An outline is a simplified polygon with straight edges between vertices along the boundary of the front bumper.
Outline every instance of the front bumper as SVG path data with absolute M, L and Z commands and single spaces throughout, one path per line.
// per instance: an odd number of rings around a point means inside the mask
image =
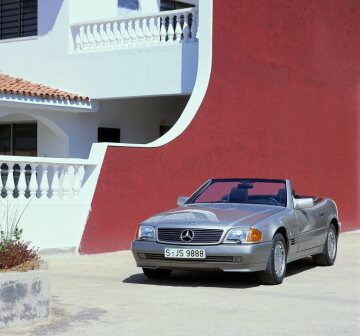
M 131 248 L 138 267 L 156 269 L 156 268 L 176 270 L 220 270 L 230 272 L 251 272 L 265 270 L 271 252 L 272 242 L 268 242 L 255 244 L 247 244 L 237 245 L 227 244 L 199 246 L 162 244 L 155 242 L 133 240 Z M 203 260 L 185 259 L 164 259 L 164 248 L 182 248 L 189 249 L 194 248 L 201 249 L 205 249 L 207 259 Z

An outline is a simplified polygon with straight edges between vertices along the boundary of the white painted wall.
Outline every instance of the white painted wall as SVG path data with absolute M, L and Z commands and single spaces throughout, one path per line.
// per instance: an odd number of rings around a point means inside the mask
M 177 44 L 170 46 L 152 47 L 78 54 L 73 54 L 73 40 L 70 26 L 72 22 L 107 18 L 117 16 L 117 0 L 39 0 L 39 36 L 19 39 L 0 40 L 0 71 L 16 76 L 64 90 L 90 96 L 94 99 L 114 98 L 161 95 L 190 94 L 193 89 L 196 77 L 197 67 L 198 43 Z M 158 5 L 152 0 L 141 1 L 142 10 L 151 11 Z M 24 54 L 26 50 L 26 62 L 24 62 Z
M 150 97 L 144 98 L 101 101 L 99 103 L 98 123 L 99 127 L 107 127 L 120 128 L 121 132 L 121 142 L 132 143 L 147 143 L 159 138 L 159 129 L 160 125 L 173 126 L 181 115 L 188 101 L 189 96 L 170 96 L 168 97 Z
M 99 112 L 70 112 L 62 110 L 38 110 L 35 106 L 26 109 L 14 106 L 10 107 L 0 105 L 0 123 L 38 121 L 38 156 L 42 157 L 77 158 L 88 158 L 92 144 L 97 142 L 97 127 L 112 127 L 121 129 L 121 141 L 129 143 L 147 143 L 159 138 L 159 125 L 166 125 L 171 126 L 175 124 L 186 106 L 189 96 L 165 96 L 163 97 L 150 97 L 127 99 L 105 100 L 99 102 Z

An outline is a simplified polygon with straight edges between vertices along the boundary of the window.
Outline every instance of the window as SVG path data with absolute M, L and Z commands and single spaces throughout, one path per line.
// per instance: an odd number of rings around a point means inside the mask
M 5 39 L 22 37 L 31 36 L 37 35 L 37 20 L 38 22 L 37 13 L 38 5 L 37 0 L 0 0 L 0 39 Z
M 139 1 L 137 0 L 118 0 L 118 7 L 127 9 L 132 10 L 139 10 Z
M 194 7 L 194 5 L 178 1 L 170 0 L 161 0 L 160 3 L 160 11 L 164 11 L 180 9 L 192 7 Z
M 99 127 L 98 130 L 98 142 L 112 142 L 119 143 L 120 141 L 120 129 L 118 128 L 111 128 Z
M 0 124 L 0 154 L 3 155 L 30 156 L 37 156 L 37 123 L 14 123 L 12 124 Z

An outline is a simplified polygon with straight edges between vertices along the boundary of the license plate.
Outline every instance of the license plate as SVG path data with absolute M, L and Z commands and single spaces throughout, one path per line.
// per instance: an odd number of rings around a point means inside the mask
M 165 258 L 169 258 L 188 259 L 204 259 L 206 258 L 206 254 L 204 249 L 187 249 L 165 248 L 164 253 Z

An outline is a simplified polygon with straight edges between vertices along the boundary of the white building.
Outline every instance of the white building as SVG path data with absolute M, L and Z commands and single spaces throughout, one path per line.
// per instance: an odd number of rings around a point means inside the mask
M 180 118 L 194 89 L 196 79 L 201 70 L 198 65 L 200 40 L 211 41 L 201 30 L 201 11 L 211 13 L 211 1 L 205 0 L 50 0 L 0 0 L 0 154 L 4 197 L 6 188 L 8 199 L 14 193 L 17 202 L 25 203 L 32 199 L 22 221 L 26 238 L 42 248 L 58 248 L 78 246 L 88 213 L 106 147 L 110 143 L 124 143 L 133 146 L 150 143 L 166 133 Z M 195 112 L 189 112 L 173 136 L 190 120 Z M 211 49 L 208 44 L 203 50 L 211 58 Z M 171 141 L 171 132 L 161 139 Z

